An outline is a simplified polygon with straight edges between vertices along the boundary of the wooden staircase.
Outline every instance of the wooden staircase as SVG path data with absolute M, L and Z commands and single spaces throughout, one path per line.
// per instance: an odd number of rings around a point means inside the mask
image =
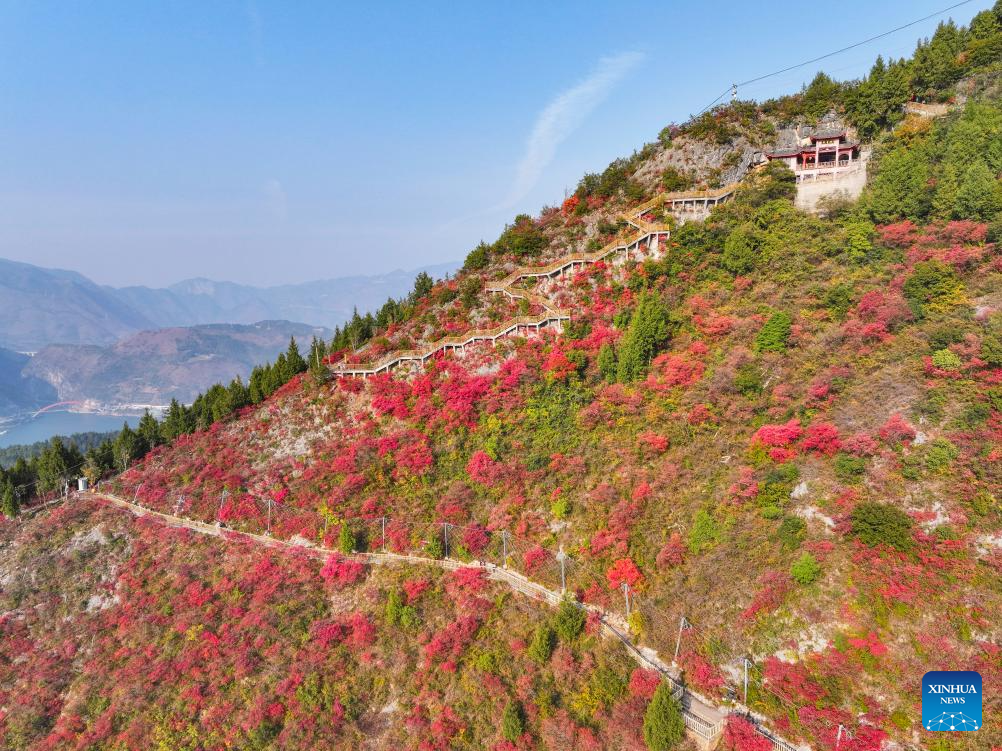
M 702 203 L 705 208 L 731 198 L 737 183 L 715 190 L 663 193 L 622 215 L 622 219 L 637 230 L 636 234 L 624 240 L 615 240 L 595 252 L 571 254 L 544 266 L 520 267 L 502 279 L 487 283 L 486 291 L 505 295 L 512 299 L 523 299 L 544 309 L 540 315 L 515 317 L 492 329 L 472 329 L 458 336 L 445 337 L 418 349 L 393 351 L 376 360 L 363 363 L 348 363 L 347 358 L 329 367 L 336 377 L 367 377 L 387 372 L 404 363 L 423 364 L 438 353 L 464 351 L 466 346 L 485 341 L 496 343 L 498 338 L 513 335 L 526 335 L 551 326 L 561 330 L 564 322 L 571 320 L 570 312 L 556 307 L 547 298 L 515 286 L 526 279 L 559 278 L 582 267 L 601 261 L 615 254 L 639 251 L 642 247 L 646 253 L 653 245 L 657 254 L 664 243 L 665 249 L 670 238 L 669 224 L 648 222 L 641 217 L 653 210 L 678 210 L 676 206 L 686 207 L 686 202 Z

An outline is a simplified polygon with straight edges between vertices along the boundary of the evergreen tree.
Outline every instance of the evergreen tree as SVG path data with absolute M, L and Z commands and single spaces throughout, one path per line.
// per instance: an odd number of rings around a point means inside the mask
M 227 388 L 227 402 L 230 412 L 238 411 L 251 403 L 249 389 L 238 375 L 232 380 Z
M 1002 185 L 985 163 L 980 161 L 969 168 L 956 193 L 955 206 L 953 212 L 954 218 L 978 221 L 990 221 L 1002 208 Z
M 415 303 L 425 297 L 433 289 L 434 282 L 430 275 L 422 271 L 416 276 L 412 293 L 410 299 Z
M 186 408 L 179 403 L 177 399 L 172 399 L 170 404 L 163 418 L 161 425 L 161 437 L 164 442 L 171 442 L 179 436 L 190 432 L 189 420 Z
M 645 293 L 640 299 L 630 321 L 629 329 L 623 339 L 618 354 L 618 377 L 621 382 L 632 382 L 641 377 L 654 356 L 669 338 L 670 331 L 668 311 L 660 299 L 652 293 Z
M 9 476 L 0 469 L 0 512 L 9 518 L 15 517 L 19 510 L 19 504 L 14 485 Z
M 354 552 L 356 545 L 356 538 L 350 527 L 349 523 L 345 520 L 341 525 L 339 532 L 338 545 L 339 550 L 346 555 Z
M 667 682 L 661 682 L 657 688 L 646 710 L 643 725 L 643 736 L 649 751 L 667 751 L 678 745 L 683 740 L 685 727 L 681 709 L 678 702 L 671 694 L 671 684 Z
M 138 424 L 138 433 L 147 448 L 152 449 L 161 443 L 161 432 L 160 425 L 147 409 Z
M 73 446 L 66 446 L 60 437 L 54 437 L 36 461 L 37 489 L 38 493 L 46 493 L 54 491 L 61 491 L 66 483 L 71 479 L 71 473 L 77 469 L 83 463 L 83 458 L 79 451 Z
M 611 344 L 607 343 L 602 345 L 598 354 L 597 363 L 599 372 L 602 378 L 610 382 L 616 380 L 617 369 L 616 354 Z
M 140 457 L 145 453 L 141 438 L 126 422 L 114 441 L 113 446 L 113 454 L 116 467 L 121 471 L 125 471 L 133 460 Z
M 515 700 L 510 700 L 505 707 L 502 718 L 501 727 L 502 736 L 511 743 L 516 743 L 525 731 L 525 722 L 521 705 Z
M 294 376 L 307 370 L 307 363 L 301 355 L 294 337 L 290 337 L 290 341 L 285 356 L 286 369 L 287 377 L 283 379 L 283 383 L 288 381 Z
M 84 474 L 93 485 L 106 474 L 114 469 L 115 463 L 113 444 L 111 440 L 107 440 L 88 450 L 85 457 Z
M 324 341 L 321 339 L 313 338 L 311 345 L 308 366 L 313 379 L 319 381 L 326 375 L 326 368 L 324 364 L 324 359 L 327 353 Z

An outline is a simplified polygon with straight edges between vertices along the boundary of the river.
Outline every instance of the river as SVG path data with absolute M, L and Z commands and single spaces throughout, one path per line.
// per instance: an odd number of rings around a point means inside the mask
M 83 432 L 104 432 L 120 430 L 126 420 L 133 428 L 138 424 L 139 416 L 131 416 L 127 417 L 88 413 L 64 412 L 47 412 L 20 424 L 8 426 L 0 426 L 0 448 L 17 444 L 29 444 L 48 439 L 57 435 L 67 435 Z

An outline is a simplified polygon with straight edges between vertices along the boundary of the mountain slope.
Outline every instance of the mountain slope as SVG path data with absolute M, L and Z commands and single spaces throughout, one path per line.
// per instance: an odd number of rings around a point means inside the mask
M 11 415 L 42 407 L 57 401 L 57 392 L 49 383 L 33 376 L 27 376 L 22 372 L 31 359 L 26 355 L 0 348 L 0 415 Z
M 319 384 L 307 378 L 287 385 L 276 398 L 211 432 L 192 435 L 120 478 L 122 494 L 167 509 L 182 493 L 193 517 L 214 520 L 224 488 L 231 493 L 220 514 L 233 526 L 262 529 L 264 496 L 282 502 L 271 523 L 275 535 L 335 539 L 339 524 L 356 540 L 378 540 L 383 516 L 394 548 L 410 552 L 450 523 L 459 553 L 498 560 L 505 530 L 511 565 L 551 583 L 560 574 L 554 555 L 560 548 L 571 555 L 570 586 L 583 600 L 616 609 L 624 581 L 631 589 L 631 627 L 638 641 L 672 655 L 681 617 L 697 627 L 683 637 L 678 663 L 691 686 L 722 701 L 740 682 L 743 654 L 753 656 L 749 701 L 783 733 L 826 749 L 840 725 L 852 730 L 855 749 L 878 748 L 883 738 L 913 739 L 921 673 L 950 664 L 976 665 L 997 687 L 1002 523 L 999 513 L 999 364 L 1002 258 L 984 223 L 957 221 L 921 226 L 906 221 L 876 227 L 858 210 L 814 218 L 792 208 L 792 175 L 773 167 L 745 179 L 734 201 L 716 209 L 705 224 L 688 224 L 675 232 L 669 258 L 638 263 L 595 263 L 570 276 L 529 286 L 574 316 L 566 335 L 505 339 L 433 361 L 408 379 L 405 373 Z M 461 302 L 451 284 L 436 287 L 413 318 L 378 344 L 384 349 L 434 338 L 454 320 L 481 318 L 496 302 L 484 297 Z M 520 233 L 546 238 L 537 259 L 553 258 L 583 227 L 570 210 L 550 213 Z M 456 281 L 458 288 L 506 276 L 520 259 L 498 244 L 483 269 Z M 971 131 L 987 123 L 970 107 L 943 125 Z M 595 229 L 629 201 L 607 201 L 583 221 Z M 912 144 L 892 139 L 883 154 Z M 636 356 L 656 354 L 648 369 Z

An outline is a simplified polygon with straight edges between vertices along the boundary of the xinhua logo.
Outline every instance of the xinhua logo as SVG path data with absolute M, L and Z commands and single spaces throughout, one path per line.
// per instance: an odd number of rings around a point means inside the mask
M 930 671 L 924 675 L 922 683 L 922 726 L 929 731 L 975 731 L 980 729 L 982 724 L 982 677 L 977 671 Z

